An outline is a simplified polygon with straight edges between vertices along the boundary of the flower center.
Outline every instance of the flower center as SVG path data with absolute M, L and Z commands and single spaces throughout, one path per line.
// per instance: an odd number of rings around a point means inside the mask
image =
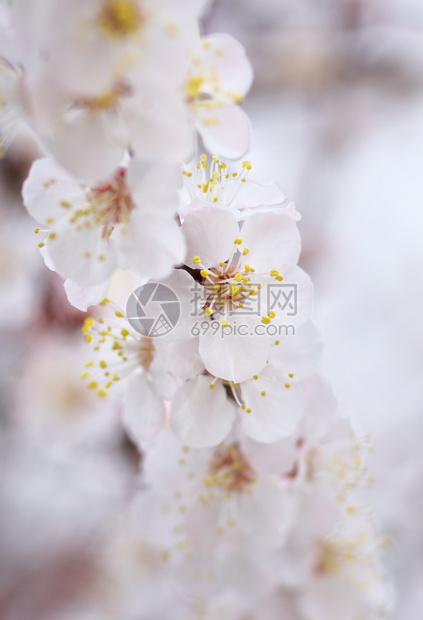
M 138 357 L 139 363 L 144 369 L 147 373 L 149 371 L 151 364 L 154 358 L 155 348 L 152 339 L 147 337 L 141 336 L 138 348 Z
M 106 111 L 113 112 L 117 111 L 120 102 L 122 98 L 131 94 L 131 89 L 129 85 L 122 80 L 118 80 L 111 89 L 97 96 L 89 97 L 81 97 L 76 99 L 74 103 L 75 106 L 91 112 L 97 112 Z
M 192 199 L 196 198 L 225 207 L 229 207 L 237 197 L 248 174 L 252 167 L 250 162 L 246 161 L 242 162 L 242 170 L 238 172 L 229 173 L 227 164 L 219 159 L 218 155 L 212 155 L 210 164 L 207 163 L 207 157 L 204 153 L 201 157 L 194 174 L 184 167 L 182 171 L 184 178 L 186 188 Z M 198 78 L 191 78 L 188 84 L 192 92 L 200 88 L 201 84 Z
M 71 222 L 77 225 L 80 229 L 89 228 L 94 225 L 99 226 L 103 226 L 103 238 L 108 239 L 113 231 L 115 225 L 128 222 L 130 219 L 130 213 L 135 208 L 135 204 L 129 191 L 126 185 L 126 170 L 122 167 L 109 183 L 88 189 L 86 194 L 87 202 L 87 206 L 81 209 L 77 210 L 71 220 Z
M 236 442 L 227 447 L 217 449 L 214 454 L 212 460 L 209 464 L 210 477 L 205 479 L 204 482 L 208 487 L 218 486 L 230 492 L 236 492 L 238 493 L 246 491 L 256 480 L 255 474 L 247 459 Z
M 139 29 L 144 21 L 144 17 L 136 1 L 134 0 L 106 0 L 102 5 L 98 19 L 100 29 L 105 35 L 115 39 L 123 39 L 136 33 Z
M 106 298 L 101 304 L 115 308 L 115 315 L 121 322 L 122 328 L 118 325 L 109 322 L 102 318 L 97 321 L 90 316 L 86 319 L 82 328 L 86 341 L 95 345 L 94 350 L 99 351 L 102 346 L 108 351 L 107 361 L 103 359 L 99 361 L 98 366 L 92 361 L 86 364 L 86 368 L 81 377 L 88 380 L 88 388 L 97 390 L 97 394 L 101 397 L 106 397 L 109 389 L 116 382 L 127 377 L 141 367 L 144 372 L 148 373 L 155 354 L 155 348 L 152 338 L 141 336 L 130 328 L 121 310 L 112 302 Z

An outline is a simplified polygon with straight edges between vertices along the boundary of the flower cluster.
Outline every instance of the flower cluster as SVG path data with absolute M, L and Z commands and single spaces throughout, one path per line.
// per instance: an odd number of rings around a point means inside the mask
M 121 589 L 137 589 L 155 580 L 166 595 L 153 601 L 145 591 L 136 612 L 138 618 L 171 617 L 318 620 L 358 620 L 388 613 L 392 594 L 378 559 L 378 541 L 369 511 L 356 489 L 368 483 L 362 445 L 338 410 L 330 389 L 317 371 L 323 345 L 312 319 L 312 282 L 298 264 L 301 242 L 297 224 L 301 217 L 275 184 L 253 181 L 250 161 L 225 162 L 242 159 L 249 146 L 250 124 L 240 105 L 252 82 L 252 70 L 241 45 L 227 34 L 200 36 L 199 19 L 206 7 L 204 0 L 92 0 L 59 3 L 52 0 L 15 1 L 2 15 L 1 32 L 9 51 L 1 77 L 3 141 L 6 145 L 15 125 L 24 123 L 43 155 L 33 164 L 22 190 L 24 203 L 37 224 L 38 244 L 47 267 L 64 278 L 69 302 L 81 310 L 97 306 L 85 320 L 82 333 L 94 352 L 82 372 L 82 379 L 103 403 L 114 396 L 121 400 L 125 429 L 142 454 L 141 487 L 132 507 L 135 524 L 127 525 L 129 543 L 145 548 L 139 580 L 126 577 Z M 104 570 L 113 573 L 114 540 L 104 558 Z M 197 156 L 199 139 L 210 155 Z M 128 608 L 119 615 L 132 618 Z

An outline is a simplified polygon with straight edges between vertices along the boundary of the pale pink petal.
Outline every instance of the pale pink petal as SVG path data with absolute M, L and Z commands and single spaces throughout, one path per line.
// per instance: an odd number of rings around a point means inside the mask
M 194 448 L 203 448 L 216 445 L 226 438 L 232 426 L 235 415 L 234 407 L 227 398 L 225 390 L 221 384 L 216 384 L 214 389 L 209 388 L 213 378 L 206 376 L 200 376 L 195 379 L 186 382 L 177 392 L 172 401 L 170 420 L 170 426 L 177 437 L 186 444 Z

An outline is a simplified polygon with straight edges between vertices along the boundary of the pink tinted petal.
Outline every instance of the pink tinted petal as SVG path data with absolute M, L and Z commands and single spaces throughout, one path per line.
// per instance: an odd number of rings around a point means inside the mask
M 231 428 L 235 415 L 234 407 L 227 399 L 225 390 L 221 384 L 216 384 L 214 389 L 209 388 L 213 378 L 205 376 L 200 376 L 195 379 L 186 382 L 177 392 L 172 401 L 171 407 L 170 426 L 177 437 L 187 445 L 196 448 L 203 448 L 216 445 L 226 438 Z

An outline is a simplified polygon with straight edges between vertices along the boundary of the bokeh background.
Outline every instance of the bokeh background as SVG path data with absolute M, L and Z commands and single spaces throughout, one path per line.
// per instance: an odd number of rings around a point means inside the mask
M 371 435 L 375 448 L 368 464 L 374 480 L 369 496 L 384 532 L 393 539 L 385 560 L 399 594 L 393 620 L 421 620 L 423 614 L 423 272 L 423 2 L 415 0 L 215 0 L 204 23 L 205 32 L 228 32 L 244 44 L 255 69 L 255 83 L 245 105 L 255 131 L 249 158 L 253 166 L 251 177 L 261 181 L 276 180 L 304 217 L 300 225 L 303 241 L 302 264 L 315 282 L 315 320 L 326 342 L 322 370 L 332 383 L 342 410 L 352 417 L 360 435 Z M 32 222 L 21 205 L 20 188 L 36 152 L 22 128 L 0 163 L 0 504 L 0 618 L 7 620 L 86 620 L 118 616 L 122 605 L 137 609 L 129 581 L 143 576 L 129 567 L 121 534 L 127 505 L 137 489 L 138 453 L 121 428 L 116 404 L 99 404 L 79 378 L 88 354 L 79 331 L 84 315 L 68 306 L 60 278 L 43 267 Z

